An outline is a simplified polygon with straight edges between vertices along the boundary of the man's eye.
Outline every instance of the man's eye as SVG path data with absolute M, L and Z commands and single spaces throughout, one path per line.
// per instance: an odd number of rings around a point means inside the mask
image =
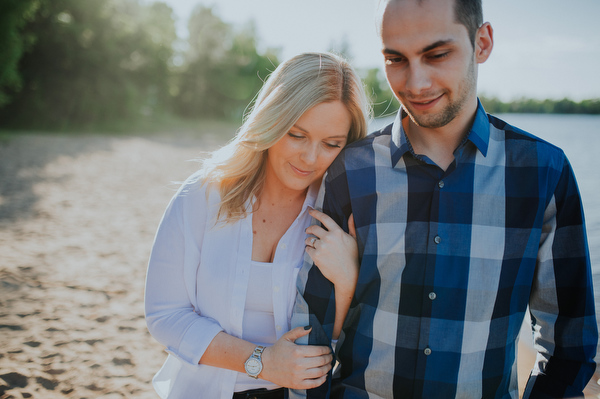
M 392 58 L 387 58 L 385 61 L 386 65 L 390 65 L 399 63 L 403 61 L 403 58 L 399 57 L 394 57 Z
M 431 55 L 430 58 L 435 60 L 439 60 L 445 58 L 449 55 L 449 52 L 443 52 L 445 53 L 440 53 Z

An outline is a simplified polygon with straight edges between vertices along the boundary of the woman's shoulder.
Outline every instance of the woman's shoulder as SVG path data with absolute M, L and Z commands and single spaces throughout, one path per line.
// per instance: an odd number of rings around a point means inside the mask
M 206 179 L 205 175 L 202 170 L 199 170 L 190 175 L 180 186 L 175 195 L 175 201 L 179 202 L 183 204 L 188 203 L 192 203 L 196 204 L 205 202 L 209 204 L 219 202 L 219 198 L 220 196 L 217 184 Z

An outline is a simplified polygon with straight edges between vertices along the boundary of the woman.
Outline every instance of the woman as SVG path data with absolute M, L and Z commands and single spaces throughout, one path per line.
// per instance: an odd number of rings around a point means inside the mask
M 158 230 L 150 259 L 146 284 L 146 321 L 151 334 L 168 349 L 169 357 L 152 382 L 162 398 L 283 398 L 283 387 L 307 389 L 321 385 L 331 367 L 332 355 L 327 347 L 295 345 L 294 340 L 311 332 L 309 326 L 288 331 L 296 291 L 295 280 L 302 261 L 311 214 L 329 226 L 329 232 L 319 232 L 319 236 L 341 254 L 333 256 L 321 255 L 319 267 L 333 282 L 342 307 L 339 319 L 343 319 L 353 293 L 357 275 L 356 244 L 323 214 L 311 209 L 324 173 L 343 146 L 366 135 L 367 101 L 359 78 L 346 61 L 332 54 L 305 53 L 282 63 L 270 76 L 258 95 L 252 110 L 233 140 L 206 160 L 201 169 L 186 181 L 169 204 Z

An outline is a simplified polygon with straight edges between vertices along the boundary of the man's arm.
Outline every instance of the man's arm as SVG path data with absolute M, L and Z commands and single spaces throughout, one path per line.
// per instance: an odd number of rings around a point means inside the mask
M 561 174 L 553 196 L 545 211 L 544 222 L 538 255 L 537 267 L 530 299 L 530 306 L 535 347 L 538 352 L 536 364 L 529 380 L 523 397 L 527 398 L 584 397 L 582 392 L 595 370 L 594 358 L 596 353 L 598 334 L 595 311 L 591 269 L 582 204 L 571 166 L 565 158 Z
M 292 320 L 292 328 L 297 326 L 308 325 L 312 327 L 308 340 L 299 340 L 295 342 L 313 345 L 330 345 L 332 340 L 335 321 L 336 307 L 334 285 L 324 277 L 318 268 L 313 263 L 309 255 L 305 254 L 304 263 L 299 273 L 297 284 L 298 292 Z M 343 165 L 343 152 L 330 168 L 323 182 L 315 207 L 321 209 L 346 231 L 348 231 L 348 218 L 351 213 L 346 177 Z M 320 387 L 306 391 L 290 390 L 290 398 L 327 398 L 330 392 L 331 382 L 331 372 L 327 382 Z

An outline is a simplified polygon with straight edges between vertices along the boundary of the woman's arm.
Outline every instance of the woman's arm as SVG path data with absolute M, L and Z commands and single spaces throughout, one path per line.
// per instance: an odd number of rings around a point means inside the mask
M 145 291 L 145 313 L 148 330 L 156 340 L 166 347 L 167 351 L 188 364 L 197 364 L 202 355 L 212 340 L 222 329 L 218 322 L 211 318 L 201 316 L 196 312 L 190 300 L 190 293 L 192 289 L 192 282 L 186 272 L 186 258 L 190 264 L 199 262 L 201 249 L 185 247 L 187 234 L 203 234 L 207 208 L 205 190 L 200 188 L 196 189 L 193 182 L 186 182 L 172 199 L 164 214 L 157 231 L 151 253 L 147 271 Z M 185 229 L 184 219 L 193 220 L 197 232 Z M 197 205 L 190 207 L 188 203 L 190 195 Z
M 349 233 L 345 233 L 332 218 L 323 213 L 312 209 L 309 214 L 322 223 L 323 227 L 312 225 L 305 232 L 314 236 L 306 239 L 306 251 L 311 257 L 314 263 L 325 277 L 334 284 L 335 293 L 336 311 L 332 337 L 334 340 L 338 339 L 345 319 L 349 310 L 356 286 L 359 268 L 358 251 L 354 221 L 352 214 L 348 221 Z
M 169 205 L 158 228 L 149 263 L 146 281 L 145 300 L 145 309 L 147 326 L 154 338 L 166 347 L 169 353 L 192 365 L 204 364 L 245 373 L 244 364 L 253 352 L 256 344 L 237 338 L 224 332 L 218 321 L 210 317 L 204 317 L 196 312 L 188 294 L 194 288 L 189 286 L 190 277 L 184 266 L 187 263 L 196 265 L 200 258 L 200 250 L 192 246 L 186 248 L 185 244 L 189 230 L 184 227 L 186 220 L 200 230 L 193 235 L 203 233 L 207 206 L 203 206 L 203 202 L 206 198 L 204 190 L 198 190 L 184 195 L 176 194 Z M 325 346 L 301 346 L 294 343 L 296 339 L 311 332 L 300 327 L 285 334 L 271 347 L 267 348 L 263 354 L 263 370 L 259 377 L 281 386 L 308 389 L 321 385 L 331 367 L 332 357 L 330 349 Z
M 327 374 L 331 368 L 332 356 L 329 348 L 325 346 L 311 346 L 295 345 L 295 340 L 309 333 L 310 327 L 298 327 L 286 333 L 272 346 L 266 348 L 262 355 L 263 369 L 258 377 L 284 387 L 296 389 L 310 389 L 322 385 L 325 381 Z M 200 360 L 200 364 L 203 364 L 245 373 L 244 364 L 257 346 L 253 343 L 237 338 L 221 331 L 215 337 Z

